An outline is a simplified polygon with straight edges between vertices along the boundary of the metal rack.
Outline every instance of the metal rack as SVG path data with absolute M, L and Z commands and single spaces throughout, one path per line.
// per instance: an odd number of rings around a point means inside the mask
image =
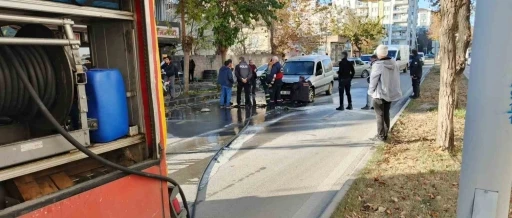
M 41 45 L 64 46 L 70 46 L 73 57 L 71 61 L 77 71 L 74 73 L 76 85 L 75 85 L 77 94 L 80 125 L 80 130 L 71 132 L 72 136 L 81 143 L 86 146 L 90 146 L 89 129 L 87 119 L 87 113 L 88 109 L 85 89 L 86 79 L 82 66 L 79 51 L 80 41 L 74 39 L 74 35 L 72 29 L 73 21 L 68 19 L 56 19 L 40 17 L 34 17 L 18 15 L 9 15 L 1 14 L 0 20 L 10 22 L 57 25 L 63 28 L 66 39 L 35 38 L 16 38 L 0 37 L 0 44 L 7 45 Z M 50 156 L 66 152 L 75 148 L 60 135 L 53 135 L 46 137 L 33 139 L 25 141 L 8 144 L 0 146 L 0 168 L 6 167 Z M 4 1 L 0 1 L 1 6 Z
M 5 8 L 19 10 L 26 10 L 38 12 L 55 13 L 77 16 L 76 15 L 87 17 L 104 18 L 111 19 L 130 20 L 134 20 L 133 13 L 125 11 L 114 10 L 94 8 L 90 7 L 85 7 L 53 2 L 38 0 L 0 0 L 0 7 Z
M 49 158 L 33 162 L 28 163 L 13 167 L 0 170 L 0 181 L 3 181 L 21 176 L 36 172 L 54 167 L 75 161 L 87 158 L 88 156 L 83 153 L 79 152 L 72 152 L 70 153 L 64 154 Z M 97 144 L 89 148 L 93 153 L 100 154 L 115 150 L 139 143 L 145 142 L 143 135 L 138 135 L 136 136 L 130 137 L 118 140 L 110 143 L 104 144 Z

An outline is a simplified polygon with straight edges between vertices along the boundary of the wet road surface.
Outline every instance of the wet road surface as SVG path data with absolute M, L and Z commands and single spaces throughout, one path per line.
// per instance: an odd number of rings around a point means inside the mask
M 199 113 L 205 105 L 176 112 L 168 121 L 169 136 L 172 142 L 168 147 L 169 174 L 182 185 L 191 204 L 197 200 L 195 217 L 315 217 L 320 213 L 345 181 L 354 166 L 372 145 L 367 139 L 375 134 L 374 115 L 372 111 L 364 111 L 357 109 L 365 105 L 367 84 L 365 79 L 354 79 L 352 90 L 355 111 L 338 112 L 334 110 L 339 104 L 337 88 L 332 96 L 319 95 L 314 104 L 292 110 L 268 113 L 264 109 L 250 110 L 230 110 L 218 109 L 215 103 L 207 106 L 212 110 L 208 113 Z M 401 75 L 401 84 L 404 95 L 410 90 L 410 78 L 407 73 Z M 238 134 L 240 135 L 232 143 L 230 147 L 224 150 L 210 163 L 215 154 Z M 393 107 L 392 114 L 397 114 L 400 105 Z M 198 194 L 198 185 L 206 169 Z M 243 129 L 246 120 L 251 125 Z

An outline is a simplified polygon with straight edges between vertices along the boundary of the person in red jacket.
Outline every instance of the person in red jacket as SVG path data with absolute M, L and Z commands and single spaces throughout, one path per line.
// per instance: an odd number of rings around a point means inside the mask
M 280 106 L 283 101 L 281 97 L 281 89 L 283 84 L 282 79 L 284 75 L 282 71 L 282 67 L 277 56 L 273 56 L 271 61 L 272 65 L 272 67 L 270 72 L 269 79 L 273 82 L 270 82 L 271 90 L 271 103 L 272 103 L 277 106 Z

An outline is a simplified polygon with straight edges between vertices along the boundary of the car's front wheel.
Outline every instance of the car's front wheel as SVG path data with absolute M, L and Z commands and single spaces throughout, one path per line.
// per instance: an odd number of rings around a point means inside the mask
M 315 90 L 312 88 L 310 88 L 309 91 L 309 103 L 313 103 L 315 99 Z
M 364 70 L 361 75 L 361 78 L 367 78 L 369 76 L 369 72 L 366 70 Z
M 332 95 L 333 91 L 333 82 L 329 83 L 329 86 L 326 92 L 326 95 Z

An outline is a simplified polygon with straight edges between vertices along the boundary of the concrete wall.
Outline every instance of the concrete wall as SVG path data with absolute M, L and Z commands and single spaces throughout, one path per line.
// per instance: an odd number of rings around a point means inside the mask
M 202 75 L 204 70 L 214 70 L 218 71 L 222 65 L 222 59 L 220 55 L 201 55 L 197 56 L 190 56 L 194 61 L 196 65 L 194 76 L 195 78 L 202 79 Z M 248 63 L 252 59 L 258 67 L 269 61 L 272 55 L 268 54 L 249 54 L 245 55 L 240 55 L 245 58 Z M 232 59 L 235 65 L 239 63 L 239 56 L 232 55 L 228 55 L 227 59 Z M 172 56 L 173 63 L 177 63 L 181 60 L 182 56 Z

